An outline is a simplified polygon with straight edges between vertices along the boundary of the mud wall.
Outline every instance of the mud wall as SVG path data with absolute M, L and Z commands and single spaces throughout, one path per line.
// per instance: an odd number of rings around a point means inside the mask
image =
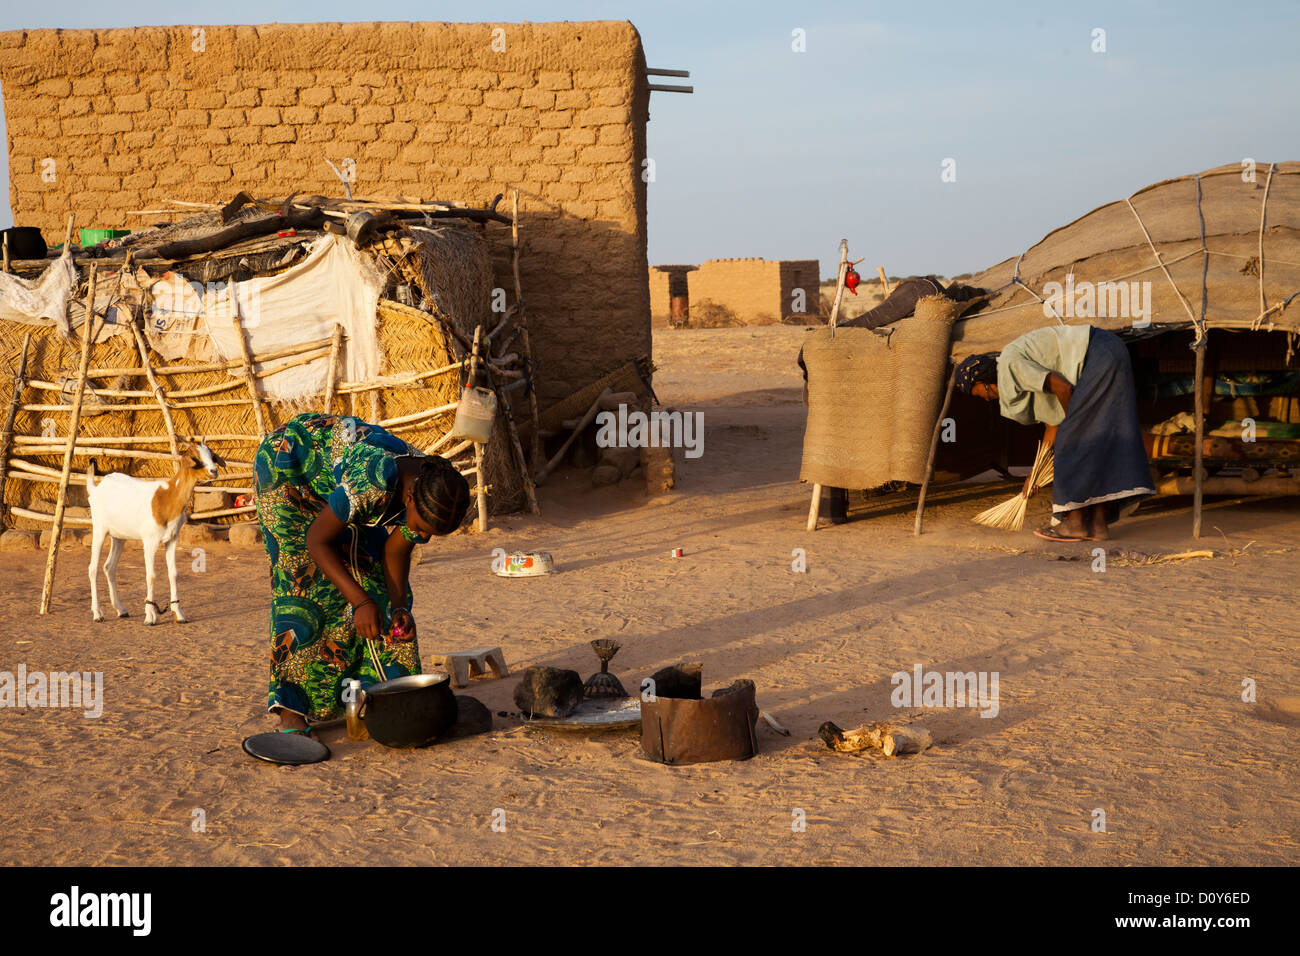
M 164 217 L 131 216 L 131 210 L 158 209 L 164 199 L 224 203 L 241 189 L 265 198 L 295 193 L 340 195 L 341 186 L 325 159 L 354 172 L 357 197 L 401 195 L 482 203 L 515 187 L 521 192 L 522 282 L 530 313 L 543 402 L 561 397 L 651 348 L 645 231 L 645 186 L 641 178 L 649 95 L 639 34 L 629 22 L 523 24 L 363 23 L 0 32 L 0 71 L 8 138 L 11 206 L 16 224 L 39 226 L 50 244 L 61 242 L 69 212 L 80 226 L 132 228 Z

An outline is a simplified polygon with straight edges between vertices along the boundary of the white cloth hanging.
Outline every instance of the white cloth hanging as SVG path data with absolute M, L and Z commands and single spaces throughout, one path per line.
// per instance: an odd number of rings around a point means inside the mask
M 376 310 L 383 283 L 378 269 L 361 256 L 352 242 L 330 233 L 312 243 L 304 260 L 281 274 L 238 282 L 209 283 L 208 288 L 170 272 L 157 280 L 149 290 L 154 303 L 145 320 L 151 346 L 169 361 L 195 354 L 190 345 L 197 334 L 209 342 L 221 360 L 236 360 L 242 357 L 232 317 L 238 314 L 250 352 L 256 355 L 330 337 L 336 324 L 342 327 L 347 342 L 342 354 L 344 378 L 351 381 L 372 380 L 380 371 Z M 259 380 L 265 395 L 275 399 L 293 399 L 324 391 L 328 359 L 323 357 Z
M 38 279 L 29 280 L 5 273 L 0 273 L 0 319 L 33 325 L 54 322 L 65 336 L 70 332 L 67 310 L 69 298 L 76 284 L 76 271 L 69 253 L 66 249 L 61 256 L 47 267 Z

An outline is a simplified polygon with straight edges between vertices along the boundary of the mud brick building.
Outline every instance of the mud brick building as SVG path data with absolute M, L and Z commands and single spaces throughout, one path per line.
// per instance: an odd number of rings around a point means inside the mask
M 405 195 L 481 204 L 516 187 L 521 193 L 522 281 L 531 319 L 543 403 L 553 401 L 650 349 L 645 183 L 641 179 L 649 94 L 640 36 L 629 22 L 454 24 L 405 22 L 16 31 L 0 33 L 0 70 L 8 137 L 11 206 L 16 224 L 39 226 L 51 244 L 60 242 L 70 212 L 80 226 L 138 228 L 153 220 L 127 215 L 131 210 L 156 209 L 166 199 L 224 203 L 241 190 L 272 199 L 298 193 L 339 195 L 342 187 L 325 160 L 354 171 L 357 197 Z
M 731 310 L 745 324 L 775 324 L 794 312 L 816 312 L 820 281 L 818 260 L 788 260 L 776 261 L 752 257 L 708 260 L 686 275 L 692 306 L 707 300 Z M 655 268 L 650 270 L 651 312 L 657 322 L 666 322 L 669 313 L 668 274 Z M 794 294 L 799 288 L 804 291 L 804 307 L 797 310 Z

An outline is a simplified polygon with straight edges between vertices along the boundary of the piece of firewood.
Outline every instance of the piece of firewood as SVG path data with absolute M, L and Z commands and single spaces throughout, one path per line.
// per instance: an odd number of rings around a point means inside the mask
M 828 721 L 821 725 L 818 731 L 819 736 L 827 745 L 831 749 L 838 752 L 851 753 L 873 748 L 879 749 L 879 739 L 873 741 L 867 728 L 845 731 L 832 722 Z
M 921 727 L 893 727 L 888 732 L 881 735 L 881 749 L 885 756 L 890 757 L 902 754 L 910 754 L 919 753 L 933 745 L 933 737 L 929 731 Z
M 829 748 L 837 752 L 852 753 L 867 750 L 875 750 L 892 757 L 900 754 L 919 753 L 933 745 L 933 737 L 927 729 L 916 725 L 908 726 L 877 722 L 854 730 L 843 730 L 828 720 L 818 730 L 819 735 Z

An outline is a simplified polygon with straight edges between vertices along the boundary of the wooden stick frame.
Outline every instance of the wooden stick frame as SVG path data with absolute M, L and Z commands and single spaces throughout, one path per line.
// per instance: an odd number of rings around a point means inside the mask
M 925 472 L 919 495 L 913 531 L 913 536 L 919 536 L 922 532 L 923 518 L 929 483 L 932 479 L 937 447 L 945 418 L 948 411 L 955 384 L 956 368 L 955 364 L 948 378 L 943 402 L 933 430 Z
M 231 319 L 239 352 L 235 359 L 211 362 L 165 364 L 151 348 L 144 328 L 135 323 L 126 335 L 133 341 L 136 363 L 90 367 L 103 317 L 94 313 L 94 295 L 104 295 L 101 263 L 85 262 L 95 284 L 86 286 L 88 322 L 83 326 L 82 355 L 73 392 L 71 376 L 59 383 L 27 377 L 32 336 L 24 340 L 24 356 L 11 401 L 8 446 L 0 439 L 0 528 L 8 516 L 29 518 L 55 527 L 47 563 L 53 566 L 59 530 L 65 525 L 89 523 L 66 515 L 68 486 L 85 484 L 72 468 L 75 459 L 97 456 L 147 462 L 173 461 L 182 439 L 175 412 L 195 408 L 252 407 L 257 434 L 226 433 L 206 436 L 206 440 L 257 444 L 274 425 L 275 407 L 260 385 L 268 375 L 323 359 L 328 363 L 324 393 L 316 393 L 328 411 L 345 394 L 350 403 L 368 401 L 372 422 L 397 431 L 427 427 L 456 408 L 454 402 L 383 420 L 381 403 L 385 388 L 426 389 L 438 376 L 486 371 L 500 403 L 506 400 L 505 392 L 525 384 L 530 354 L 526 342 L 507 355 L 493 355 L 486 328 L 476 329 L 477 347 L 470 355 L 439 368 L 376 377 L 373 381 L 346 381 L 341 355 L 348 338 L 338 325 L 327 338 L 253 354 L 244 324 L 237 310 Z M 117 413 L 160 411 L 167 434 L 78 436 L 83 417 L 102 410 Z M 444 456 L 474 455 L 454 465 L 465 475 L 475 475 L 479 530 L 487 530 L 487 497 L 492 487 L 486 480 L 485 448 L 470 442 L 452 442 Z M 5 508 L 2 495 L 7 477 L 26 483 L 60 485 L 53 515 L 31 508 Z M 23 411 L 69 414 L 67 437 L 14 434 L 12 422 Z M 511 432 L 511 456 L 519 461 L 531 511 L 540 512 L 511 408 L 504 409 Z M 169 376 L 207 372 L 231 372 L 229 380 L 195 387 L 168 387 Z M 517 301 L 521 297 L 517 212 L 512 228 L 512 256 Z M 93 381 L 121 377 L 145 378 L 136 388 L 98 388 Z M 250 514 L 251 506 L 192 513 L 193 519 Z M 499 328 L 523 324 L 522 300 L 510 309 Z M 202 486 L 237 493 L 248 490 L 225 483 L 237 477 L 225 471 L 216 483 Z M 51 456 L 62 451 L 64 467 L 58 470 L 25 459 Z M 229 460 L 231 466 L 244 471 L 238 477 L 252 477 L 252 462 Z M 48 611 L 52 580 L 42 590 L 42 614 Z M 70 218 L 64 248 L 68 249 L 76 219 Z M 58 394 L 64 401 L 41 401 L 41 392 Z M 432 445 L 447 449 L 451 431 Z M 119 281 L 130 265 L 130 257 L 118 270 Z M 106 401 L 92 407 L 89 396 Z M 536 394 L 529 401 L 536 416 Z M 236 398 L 239 388 L 248 394 Z
M 519 192 L 516 188 L 512 193 L 512 266 L 516 303 L 519 309 L 518 326 L 520 333 L 520 347 L 526 362 L 525 375 L 531 375 L 533 367 L 532 355 L 525 307 L 523 303 L 519 265 L 520 250 L 519 237 Z M 530 415 L 532 424 L 531 445 L 531 460 L 534 468 L 541 461 L 541 448 L 540 419 L 536 389 L 529 388 Z M 535 492 L 530 492 L 530 504 L 536 509 Z M 525 468 L 526 481 L 531 482 L 531 477 Z M 534 514 L 540 514 L 540 510 L 534 510 Z
M 329 354 L 326 385 L 324 390 L 322 412 L 330 415 L 335 397 L 338 383 L 338 366 L 343 335 L 343 331 L 341 325 L 336 325 L 332 334 Z
M 64 520 L 67 492 L 81 414 L 81 408 L 89 366 L 95 316 L 94 304 L 98 268 L 92 265 L 89 277 L 85 315 L 82 332 L 82 349 L 76 389 L 74 394 L 72 415 L 68 430 L 67 442 L 53 519 L 39 611 L 42 616 L 49 612 L 61 533 Z
M 131 328 L 147 379 L 151 385 L 164 421 L 173 455 L 179 454 L 179 443 L 174 422 L 165 391 L 154 373 L 148 354 L 148 348 L 143 334 L 137 324 L 133 320 Z
M 249 353 L 247 366 L 244 360 L 196 365 L 154 366 L 148 354 L 148 344 L 138 326 L 131 329 L 142 365 L 135 367 L 88 368 L 86 378 L 126 375 L 147 377 L 151 390 L 84 387 L 82 405 L 84 415 L 85 394 L 106 398 L 153 398 L 153 402 L 117 403 L 110 405 L 113 412 L 162 410 L 167 426 L 167 436 L 95 436 L 92 446 L 83 441 L 76 444 L 76 454 L 162 460 L 173 458 L 180 439 L 171 411 L 179 409 L 250 405 L 252 398 L 214 398 L 198 401 L 177 401 L 186 398 L 200 398 L 239 388 L 249 390 L 249 368 L 255 380 L 329 356 L 334 370 L 333 382 L 327 381 L 327 391 L 332 388 L 334 395 L 372 393 L 395 387 L 423 387 L 420 383 L 441 375 L 456 375 L 469 363 L 467 359 L 429 370 L 384 377 L 373 382 L 340 382 L 337 360 L 344 338 L 341 327 L 329 338 L 255 356 Z M 161 380 L 165 376 L 190 372 L 244 370 L 244 377 L 189 389 L 169 391 Z M 13 435 L 10 453 L 49 454 L 55 446 L 66 447 L 66 438 L 31 435 Z M 456 409 L 454 402 L 389 419 L 378 418 L 375 423 L 387 428 L 412 427 Z M 13 400 L 15 417 L 18 411 L 72 413 L 75 404 L 21 402 L 21 390 Z M 24 388 L 63 392 L 67 384 L 23 377 Z M 207 436 L 208 441 L 258 442 L 264 435 L 225 433 Z M 171 446 L 172 454 L 134 449 L 126 446 L 165 444 Z M 515 374 L 497 359 L 486 365 L 495 374 L 507 375 Z M 267 364 L 271 358 L 288 358 L 278 364 Z
M 498 406 L 502 411 L 506 421 L 511 443 L 523 482 L 530 513 L 534 515 L 541 515 L 536 495 L 535 485 L 531 476 L 508 398 L 494 379 L 501 373 L 489 365 L 489 371 L 493 373 L 494 380 L 493 385 L 497 395 Z
M 487 531 L 487 518 L 486 491 L 484 481 L 484 445 L 476 441 L 473 446 L 476 483 L 475 495 L 477 507 L 477 527 L 480 534 Z M 483 328 L 481 324 L 476 327 L 471 354 L 469 374 L 467 385 L 472 388 L 476 379 Z
M 1198 329 L 1199 335 L 1194 347 L 1195 353 L 1194 411 L 1195 430 L 1193 516 L 1192 537 L 1197 540 L 1201 537 L 1203 502 L 1204 476 L 1203 457 L 1205 406 L 1205 393 L 1204 372 L 1205 366 L 1207 331 L 1203 329 Z
M 266 423 L 256 380 L 253 369 L 253 363 L 248 344 L 245 338 L 243 325 L 237 309 L 232 312 L 231 320 L 242 360 L 243 371 L 255 416 L 256 426 L 261 436 L 265 437 L 269 430 Z
M 233 378 L 228 381 L 187 389 L 167 392 L 170 407 L 203 407 L 204 403 L 195 403 L 189 406 L 177 404 L 175 400 L 213 395 L 225 391 L 247 387 L 245 380 Z M 325 356 L 325 347 L 318 347 L 291 360 L 272 366 L 265 366 L 262 360 L 255 359 L 255 363 L 264 367 L 254 373 L 258 378 L 265 378 L 286 370 L 308 364 Z M 156 392 L 134 389 L 95 388 L 87 385 L 87 393 L 97 397 L 110 398 L 156 398 Z M 31 378 L 27 383 L 31 388 L 62 393 L 66 387 L 59 383 Z M 147 373 L 148 369 L 123 370 L 112 372 L 92 369 L 88 373 L 89 377 L 104 377 L 110 374 L 139 376 Z M 49 404 L 41 405 L 33 404 L 25 410 L 69 410 L 70 406 Z M 174 374 L 174 369 L 160 368 L 153 370 L 154 376 Z M 361 390 L 385 387 L 383 383 L 361 385 Z M 114 405 L 114 409 L 138 409 L 153 406 L 136 406 Z M 244 404 L 248 399 L 240 399 Z
M 156 374 L 165 376 L 181 374 L 241 370 L 245 362 L 241 359 L 227 361 L 189 365 L 176 365 L 160 367 L 155 369 Z M 273 359 L 295 356 L 328 348 L 331 342 L 330 337 L 263 353 L 254 359 L 258 365 Z M 92 378 L 113 377 L 122 375 L 139 376 L 144 374 L 143 367 L 96 367 L 88 370 L 88 376 Z M 140 393 L 142 397 L 149 397 L 149 393 Z

